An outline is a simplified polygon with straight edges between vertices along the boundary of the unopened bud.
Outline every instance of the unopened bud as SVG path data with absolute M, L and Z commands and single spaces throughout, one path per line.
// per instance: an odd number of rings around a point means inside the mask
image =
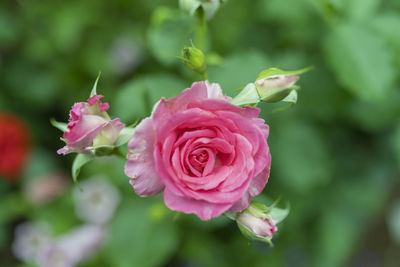
M 205 57 L 202 51 L 199 49 L 193 46 L 189 47 L 184 47 L 182 51 L 182 58 L 186 66 L 190 69 L 201 74 L 204 74 L 206 70 L 206 66 Z
M 256 81 L 256 85 L 257 91 L 262 101 L 273 103 L 278 102 L 282 100 L 289 95 L 299 77 L 295 75 L 277 75 L 265 78 Z
M 261 100 L 266 102 L 273 103 L 278 102 L 283 100 L 294 90 L 298 90 L 299 86 L 295 85 L 299 78 L 298 74 L 299 75 L 304 73 L 312 69 L 312 67 L 302 69 L 293 71 L 285 71 L 278 68 L 272 68 L 262 71 L 259 75 L 255 82 L 256 88 Z
M 269 218 L 257 217 L 249 213 L 242 213 L 237 216 L 237 221 L 239 228 L 242 232 L 244 234 L 252 239 L 259 238 L 268 240 L 272 239 L 273 234 L 277 232 L 278 228 L 275 224 L 276 223 L 273 219 Z

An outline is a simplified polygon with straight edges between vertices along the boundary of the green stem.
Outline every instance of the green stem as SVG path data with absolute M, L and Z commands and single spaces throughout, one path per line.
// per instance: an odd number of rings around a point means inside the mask
M 114 155 L 124 159 L 128 158 L 127 157 L 127 155 L 120 150 L 121 149 L 116 148 L 115 150 L 114 148 L 113 155 Z
M 203 78 L 203 80 L 208 80 L 208 76 L 206 72 L 205 72 L 201 74 Z
M 196 34 L 197 44 L 196 44 L 199 49 L 203 51 L 205 50 L 206 42 L 207 28 L 207 24 L 204 9 L 201 7 L 200 7 L 197 12 L 197 30 Z

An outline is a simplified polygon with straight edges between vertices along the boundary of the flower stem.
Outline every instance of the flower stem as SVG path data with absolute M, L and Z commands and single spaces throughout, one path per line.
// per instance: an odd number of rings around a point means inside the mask
M 119 149 L 117 148 L 115 149 L 114 149 L 112 154 L 121 158 L 126 159 L 127 157 L 128 156 Z
M 204 51 L 205 49 L 206 44 L 207 26 L 205 14 L 204 9 L 201 7 L 200 7 L 197 12 L 197 29 L 196 33 L 197 45 L 200 50 Z

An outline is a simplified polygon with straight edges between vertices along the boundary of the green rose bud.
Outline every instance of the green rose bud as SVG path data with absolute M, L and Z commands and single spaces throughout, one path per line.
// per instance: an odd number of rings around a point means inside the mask
M 198 49 L 192 45 L 191 47 L 184 47 L 182 51 L 182 59 L 187 67 L 192 70 L 201 74 L 204 74 L 206 70 L 206 62 L 205 57 L 203 53 L 200 49 Z

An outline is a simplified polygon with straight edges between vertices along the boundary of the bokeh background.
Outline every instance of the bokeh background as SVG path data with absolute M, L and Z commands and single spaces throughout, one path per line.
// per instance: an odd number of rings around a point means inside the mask
M 80 262 L 78 266 L 194 266 L 399 266 L 400 260 L 400 33 L 400 1 L 394 0 L 229 0 L 209 23 L 207 50 L 209 79 L 222 85 L 225 93 L 233 95 L 235 89 L 254 81 L 260 71 L 270 67 L 293 69 L 314 66 L 314 70 L 301 76 L 298 105 L 286 112 L 272 113 L 270 104 L 261 104 L 262 116 L 270 126 L 269 142 L 272 155 L 272 172 L 262 197 L 271 200 L 281 197 L 291 203 L 291 214 L 280 226 L 272 249 L 266 244 L 245 240 L 234 223 L 223 217 L 204 223 L 193 215 L 178 215 L 165 209 L 161 197 L 142 199 L 135 195 L 123 171 L 124 160 L 115 158 L 106 158 L 90 163 L 84 167 L 80 176 L 81 187 L 95 185 L 94 191 L 106 196 L 99 214 L 111 214 L 101 222 L 105 238 L 91 256 Z M 55 151 L 64 145 L 59 139 L 61 133 L 50 125 L 49 118 L 67 121 L 69 109 L 74 102 L 86 100 L 98 72 L 102 71 L 98 89 L 111 105 L 110 113 L 129 124 L 148 115 L 154 103 L 162 96 L 173 97 L 200 77 L 186 69 L 177 57 L 182 47 L 196 41 L 194 33 L 196 21 L 178 9 L 178 0 L 117 0 L 113 1 L 3 0 L 0 5 L 0 113 L 14 116 L 24 124 L 30 137 L 21 152 L 28 151 L 29 155 L 16 176 L 0 178 L 0 266 L 36 266 L 22 260 L 18 250 L 31 249 L 36 245 L 18 237 L 20 224 L 45 224 L 55 238 L 64 236 L 83 225 L 100 223 L 78 210 L 89 200 L 76 196 L 80 192 L 70 179 L 70 169 L 74 155 L 58 156 Z M 5 146 L 0 148 L 0 160 L 7 158 Z M 5 132 L 6 126 L 2 124 L 0 132 Z

